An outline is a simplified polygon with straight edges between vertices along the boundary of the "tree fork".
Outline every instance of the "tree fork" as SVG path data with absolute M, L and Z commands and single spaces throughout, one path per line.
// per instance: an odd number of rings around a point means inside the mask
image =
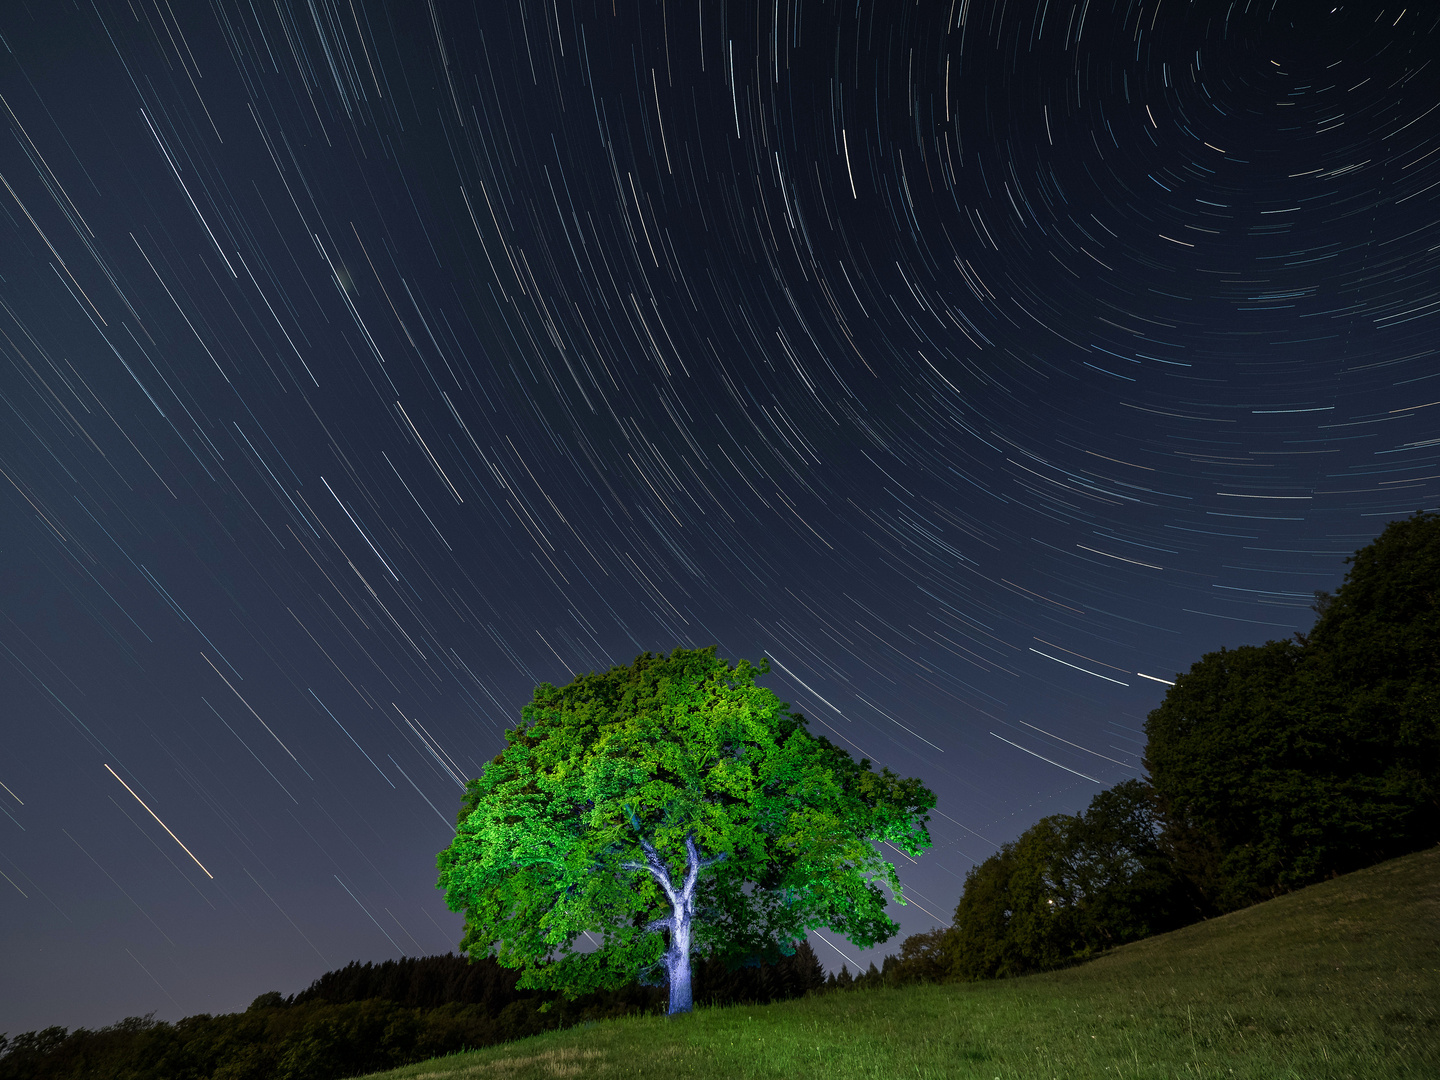
M 639 842 L 646 856 L 646 863 L 621 863 L 623 869 L 647 872 L 658 882 L 671 904 L 671 916 L 653 921 L 645 927 L 651 931 L 670 930 L 670 943 L 662 959 L 669 979 L 669 1015 L 691 1011 L 693 1007 L 691 949 L 691 931 L 694 912 L 694 896 L 700 870 L 725 860 L 726 853 L 702 860 L 693 831 L 686 835 L 687 866 L 684 884 L 677 893 L 668 869 L 649 840 L 640 835 Z M 638 821 L 632 813 L 632 822 L 638 827 Z

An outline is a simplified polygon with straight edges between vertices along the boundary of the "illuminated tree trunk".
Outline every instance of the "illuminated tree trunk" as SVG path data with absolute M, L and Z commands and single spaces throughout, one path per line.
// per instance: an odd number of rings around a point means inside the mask
M 691 951 L 692 929 L 696 888 L 701 870 L 724 860 L 725 853 L 710 859 L 702 859 L 693 834 L 686 837 L 687 865 L 683 885 L 677 889 L 668 868 L 648 839 L 641 837 L 639 842 L 646 856 L 646 864 L 630 863 L 622 864 L 622 868 L 648 872 L 662 888 L 671 904 L 671 913 L 667 918 L 654 920 L 647 928 L 654 931 L 667 930 L 670 936 L 669 946 L 662 958 L 669 980 L 669 1016 L 689 1012 L 693 1009 Z
M 692 993 L 692 969 L 690 953 L 691 923 L 688 910 L 676 911 L 671 928 L 671 943 L 664 959 L 669 973 L 669 1003 L 668 1014 L 673 1015 L 691 1011 L 693 1006 Z

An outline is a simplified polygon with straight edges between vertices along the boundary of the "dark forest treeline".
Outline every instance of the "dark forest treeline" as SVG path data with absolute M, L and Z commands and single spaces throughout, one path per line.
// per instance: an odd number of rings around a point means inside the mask
M 189 1016 L 173 1024 L 133 1017 L 99 1030 L 52 1028 L 0 1040 L 0 1080 L 321 1080 L 355 1075 L 594 1021 L 645 1013 L 665 1013 L 666 989 L 635 984 L 615 992 L 593 994 L 570 1001 L 554 993 L 517 989 L 518 973 L 488 958 L 473 963 L 452 954 L 346 966 L 323 975 L 306 989 L 287 998 L 275 991 L 260 995 L 244 1013 Z M 766 1003 L 825 989 L 823 966 L 806 942 L 775 964 L 730 970 L 704 959 L 694 965 L 694 997 L 697 1004 Z
M 589 995 L 569 1003 L 550 992 L 517 988 L 520 971 L 503 967 L 491 957 L 472 962 L 450 955 L 392 960 L 377 964 L 353 962 L 343 968 L 324 974 L 303 991 L 285 1000 L 275 991 L 256 1000 L 271 1006 L 303 1006 L 316 1002 L 339 1005 L 377 999 L 412 1008 L 431 1009 L 450 1004 L 478 1005 L 495 1014 L 517 1001 L 532 1000 L 553 1010 L 586 1002 L 588 1008 L 619 1008 L 623 1011 L 664 1011 L 668 1000 L 664 987 L 635 984 L 619 991 Z M 826 985 L 823 967 L 808 943 L 801 942 L 793 954 L 774 963 L 729 970 L 722 964 L 702 958 L 696 961 L 692 978 L 694 1001 L 700 1004 L 763 1003 L 801 996 Z

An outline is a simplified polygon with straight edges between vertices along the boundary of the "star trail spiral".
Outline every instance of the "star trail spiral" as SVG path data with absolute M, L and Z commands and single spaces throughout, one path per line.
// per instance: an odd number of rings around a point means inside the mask
M 768 685 L 852 754 L 921 778 L 939 794 L 931 854 L 898 861 L 910 904 L 893 910 L 907 934 L 947 922 L 967 869 L 1044 814 L 1080 810 L 1098 790 L 1142 772 L 1143 717 L 1202 652 L 1308 630 L 1314 591 L 1338 585 L 1346 557 L 1394 520 L 1440 502 L 1440 18 L 1427 8 L 1266 0 L 927 0 L 910 3 L 705 0 L 269 0 L 101 0 L 0 11 L 0 398 L 0 687 L 0 950 L 6 971 L 0 1029 L 232 1010 L 350 961 L 453 950 L 461 932 L 433 885 L 465 780 L 498 751 L 533 687 L 685 644 L 773 663 Z M 820 931 L 816 951 L 832 967 L 876 957 Z

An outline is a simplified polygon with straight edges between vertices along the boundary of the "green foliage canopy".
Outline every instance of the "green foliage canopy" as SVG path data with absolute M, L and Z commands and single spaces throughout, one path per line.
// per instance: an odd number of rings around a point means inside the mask
M 640 655 L 632 665 L 578 677 L 566 687 L 538 686 L 502 751 L 466 789 L 453 843 L 436 858 L 448 905 L 466 916 L 462 950 L 523 971 L 519 985 L 577 994 L 620 986 L 636 977 L 670 980 L 673 1012 L 688 1007 L 690 950 L 734 966 L 787 954 L 808 929 L 827 926 L 863 948 L 891 937 L 899 928 L 886 914 L 881 882 L 903 903 L 898 876 L 874 846 L 884 840 L 912 857 L 931 845 L 926 822 L 936 797 L 918 781 L 871 768 L 807 729 L 805 721 L 754 680 L 769 667 L 725 663 L 712 648 Z M 599 947 L 585 953 L 574 948 L 582 933 Z M 683 982 L 685 997 L 677 1006 L 676 986 Z

